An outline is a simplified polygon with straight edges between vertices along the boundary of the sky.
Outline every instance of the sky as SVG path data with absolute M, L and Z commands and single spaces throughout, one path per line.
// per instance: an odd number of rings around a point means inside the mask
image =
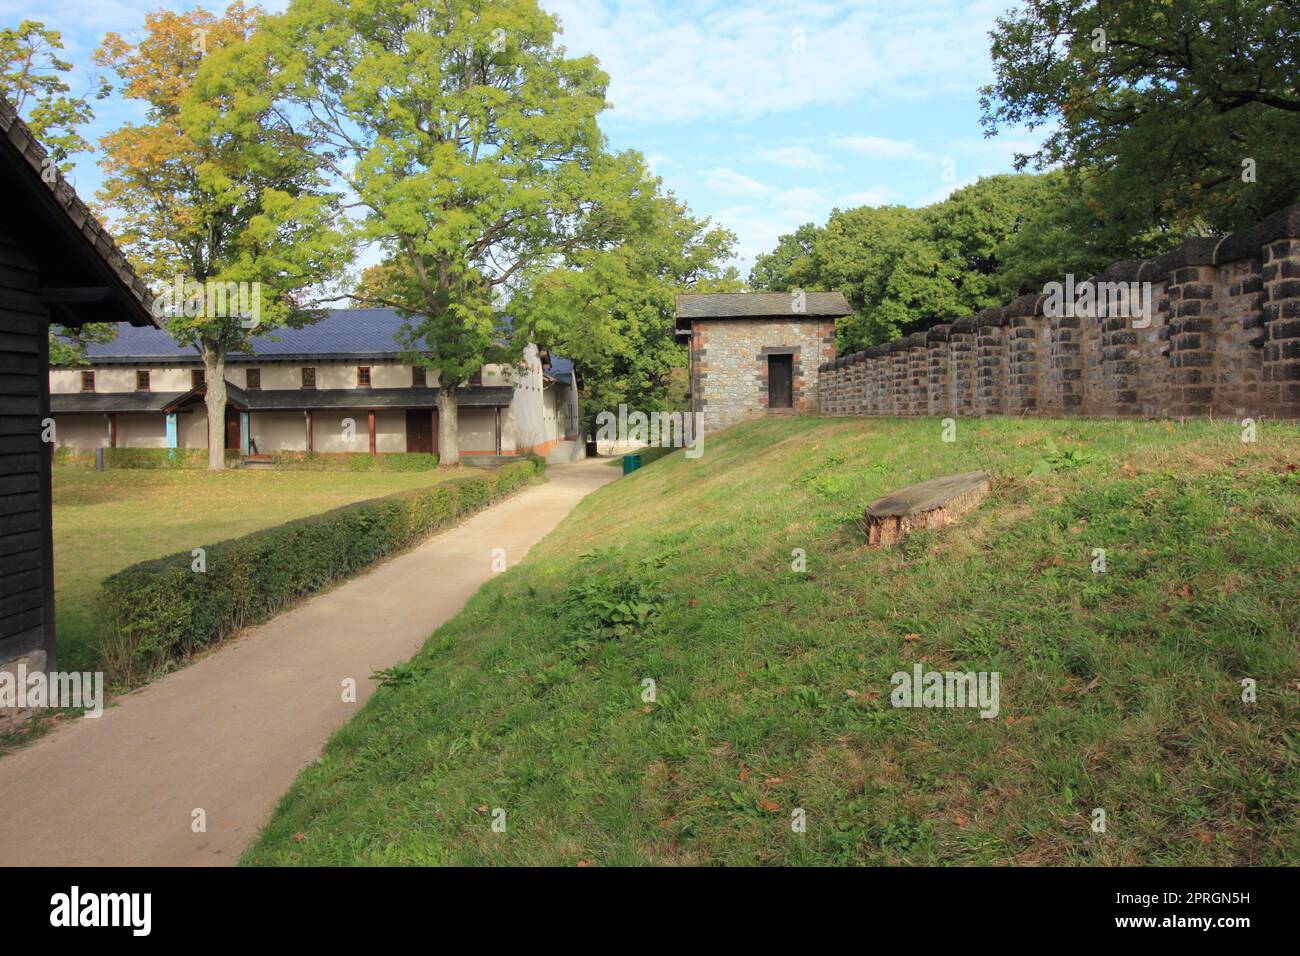
M 572 55 L 594 53 L 610 78 L 610 108 L 600 120 L 612 148 L 641 150 L 657 176 L 698 215 L 707 216 L 737 233 L 737 266 L 746 277 L 756 255 L 772 249 L 779 236 L 806 222 L 823 223 L 834 208 L 893 203 L 915 206 L 930 204 L 982 176 L 1011 171 L 1014 153 L 1033 150 L 1039 143 L 1016 131 L 985 139 L 980 123 L 979 87 L 992 79 L 988 32 L 1012 0 L 847 0 L 799 3 L 776 0 L 540 0 L 562 22 L 561 42 Z M 97 74 L 90 56 L 106 32 L 141 35 L 145 13 L 165 5 L 153 0 L 0 0 L 0 24 L 9 27 L 29 17 L 63 32 L 66 58 L 74 64 L 73 92 L 89 91 Z M 101 101 L 90 134 L 96 137 L 135 116 L 133 103 Z M 71 180 L 82 195 L 90 198 L 102 179 L 92 156 L 80 157 Z M 269 0 L 263 7 L 281 10 L 287 0 Z M 194 3 L 173 2 L 172 9 L 189 9 Z

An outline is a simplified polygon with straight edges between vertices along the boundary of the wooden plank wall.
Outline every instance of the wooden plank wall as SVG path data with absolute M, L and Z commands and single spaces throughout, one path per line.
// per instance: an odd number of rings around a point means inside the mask
M 48 376 L 48 314 L 37 298 L 38 272 L 12 239 L 0 232 L 0 663 L 25 656 L 34 650 L 46 650 L 46 668 L 54 667 L 53 585 L 53 553 L 50 515 L 51 445 L 42 440 L 42 421 L 49 417 Z

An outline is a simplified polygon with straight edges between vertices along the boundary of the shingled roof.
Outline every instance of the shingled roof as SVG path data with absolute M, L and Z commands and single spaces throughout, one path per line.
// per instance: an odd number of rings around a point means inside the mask
M 43 269 L 40 296 L 55 323 L 75 328 L 86 322 L 125 322 L 135 326 L 159 326 L 152 312 L 152 296 L 114 241 L 59 172 L 45 150 L 8 101 L 0 97 L 0 180 L 5 184 L 6 221 L 20 226 L 21 234 L 13 237 L 31 257 L 53 266 Z
M 805 292 L 800 295 L 794 292 L 771 293 L 731 293 L 679 294 L 676 298 L 676 329 L 679 334 L 688 332 L 694 320 L 821 318 L 832 318 L 850 315 L 852 310 L 844 296 L 838 292 Z
M 679 294 L 676 298 L 676 314 L 679 319 L 757 318 L 801 316 L 826 317 L 848 316 L 852 311 L 844 296 L 838 292 L 806 292 L 802 294 L 802 309 L 796 292 L 778 292 L 774 293 L 737 293 Z

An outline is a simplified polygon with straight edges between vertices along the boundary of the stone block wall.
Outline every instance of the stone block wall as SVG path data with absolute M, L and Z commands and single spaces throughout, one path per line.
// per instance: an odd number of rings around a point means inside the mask
M 1099 297 L 1098 307 L 1073 315 L 1047 314 L 1047 294 L 1021 296 L 1007 305 L 824 363 L 819 370 L 816 407 L 823 414 L 967 416 L 1010 415 L 1187 417 L 1209 415 L 1300 420 L 1300 207 L 1299 203 L 1278 211 L 1254 227 L 1222 238 L 1194 238 L 1155 260 L 1119 262 L 1080 283 L 1114 293 Z M 1134 317 L 1129 291 L 1150 291 L 1148 313 Z
M 703 413 L 706 430 L 713 431 L 744 420 L 768 414 L 768 355 L 791 354 L 793 367 L 793 412 L 800 415 L 817 411 L 818 377 L 835 354 L 833 318 L 783 316 L 771 318 L 695 319 L 692 324 L 689 351 L 692 411 Z M 847 387 L 842 388 L 843 399 L 830 414 L 858 414 L 849 398 L 862 390 L 863 380 L 857 392 Z

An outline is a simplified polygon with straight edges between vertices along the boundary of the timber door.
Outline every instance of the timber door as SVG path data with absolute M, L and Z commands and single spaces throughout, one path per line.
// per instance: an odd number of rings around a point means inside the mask
M 768 355 L 768 408 L 793 408 L 793 355 Z
M 225 449 L 230 450 L 242 450 L 240 419 L 240 413 L 235 409 L 227 405 L 225 412 Z
M 433 415 L 427 410 L 407 409 L 406 414 L 406 452 L 432 453 L 434 449 L 433 426 Z

